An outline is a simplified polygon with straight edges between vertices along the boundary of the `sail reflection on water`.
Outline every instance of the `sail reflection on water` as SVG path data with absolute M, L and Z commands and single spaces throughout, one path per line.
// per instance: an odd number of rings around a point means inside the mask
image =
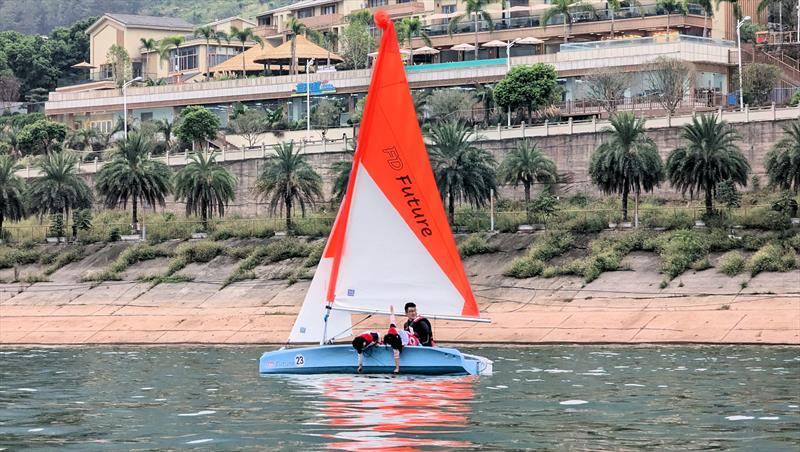
M 293 379 L 292 384 L 302 386 L 301 391 L 315 394 L 320 397 L 310 403 L 315 406 L 317 420 L 312 424 L 324 427 L 319 433 L 320 437 L 330 439 L 327 448 L 341 450 L 389 450 L 413 447 L 468 448 L 476 445 L 459 437 L 467 431 L 472 412 L 477 376 L 429 378 L 353 376 L 341 376 L 321 375 Z

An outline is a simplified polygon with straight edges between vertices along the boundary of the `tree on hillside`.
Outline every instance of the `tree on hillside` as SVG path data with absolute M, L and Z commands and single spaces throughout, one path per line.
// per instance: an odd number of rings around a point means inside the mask
M 24 181 L 15 173 L 23 168 L 17 164 L 9 155 L 0 155 L 0 237 L 3 237 L 3 225 L 5 220 L 18 221 L 24 218 L 26 213 L 25 205 L 26 185 Z
M 124 47 L 114 44 L 109 49 L 106 55 L 106 63 L 110 65 L 112 69 L 112 77 L 118 87 L 122 87 L 124 83 L 132 79 L 132 63 L 129 55 L 127 51 Z
M 191 106 L 182 110 L 174 133 L 181 139 L 187 143 L 191 143 L 199 149 L 203 149 L 207 148 L 207 141 L 215 139 L 217 135 L 220 125 L 218 116 L 202 106 Z
M 74 149 L 86 151 L 91 151 L 93 142 L 97 137 L 97 129 L 90 127 L 79 127 L 79 128 L 72 130 L 69 135 L 68 142 L 70 147 Z
M 226 35 L 233 39 L 238 40 L 241 44 L 242 73 L 242 77 L 246 78 L 246 63 L 244 53 L 246 49 L 246 44 L 248 41 L 252 41 L 258 44 L 263 48 L 264 42 L 260 36 L 256 35 L 251 27 L 247 27 L 242 29 L 232 26 L 229 33 Z
M 800 189 L 800 121 L 794 120 L 789 125 L 784 127 L 784 135 L 773 147 L 767 154 L 765 161 L 765 168 L 768 175 L 770 185 L 785 190 L 793 190 L 796 194 Z
M 254 192 L 260 197 L 269 202 L 270 210 L 273 214 L 282 210 L 285 214 L 287 231 L 292 231 L 292 211 L 295 205 L 299 205 L 301 212 L 305 213 L 306 209 L 322 198 L 322 179 L 309 164 L 299 148 L 295 151 L 294 142 L 290 141 L 274 145 L 276 156 L 267 160 L 263 171 L 256 181 Z
M 488 10 L 489 5 L 496 2 L 496 0 L 463 0 L 463 12 L 449 20 L 448 33 L 451 37 L 457 31 L 462 21 L 467 20 L 473 20 L 474 38 L 474 59 L 478 61 L 479 44 L 480 20 L 486 22 L 489 30 L 493 30 L 493 23 L 491 15 Z
M 496 103 L 504 109 L 509 107 L 514 110 L 526 108 L 529 120 L 532 116 L 532 111 L 544 106 L 551 105 L 559 93 L 556 70 L 554 66 L 542 63 L 537 63 L 533 65 L 524 65 L 514 66 L 495 87 L 494 92 Z
M 471 92 L 457 89 L 444 88 L 433 91 L 427 98 L 426 106 L 433 122 L 439 122 L 453 120 L 467 120 L 472 118 L 472 109 L 476 102 L 475 98 Z
M 5 71 L 0 71 L 0 108 L 6 103 L 19 101 L 21 84 L 19 80 L 10 70 L 6 69 Z
M 657 93 L 657 100 L 662 107 L 669 112 L 670 115 L 674 115 L 679 104 L 688 93 L 690 88 L 690 76 L 692 71 L 691 67 L 687 62 L 674 58 L 661 56 L 657 58 L 655 62 L 650 66 L 648 73 L 649 82 L 651 89 Z
M 372 16 L 370 11 L 365 9 L 349 15 L 346 18 L 347 24 L 342 31 L 339 41 L 340 44 L 339 55 L 344 59 L 343 66 L 354 69 L 367 68 L 369 63 L 369 58 L 368 54 L 376 50 L 376 42 L 370 35 L 369 28 L 372 23 Z
M 745 103 L 758 106 L 769 104 L 771 101 L 772 90 L 777 86 L 780 80 L 781 72 L 778 67 L 770 64 L 752 63 L 744 67 L 743 76 L 743 92 Z
M 332 194 L 333 200 L 340 203 L 345 196 L 353 166 L 353 157 L 356 146 L 356 140 L 349 140 L 346 150 L 347 159 L 334 162 L 331 167 L 331 171 L 333 175 Z
M 446 202 L 450 224 L 454 225 L 455 202 L 462 200 L 476 206 L 483 206 L 489 199 L 491 191 L 496 189 L 495 160 L 491 153 L 475 145 L 476 138 L 473 134 L 472 128 L 459 121 L 449 121 L 432 125 L 427 136 L 431 143 L 428 148 L 433 172 L 442 197 Z
M 677 189 L 691 194 L 705 192 L 706 215 L 713 215 L 713 197 L 718 183 L 729 179 L 742 186 L 746 186 L 750 165 L 736 144 L 740 137 L 726 122 L 718 119 L 716 115 L 706 114 L 692 117 L 692 123 L 682 127 L 681 137 L 688 143 L 671 151 L 666 162 L 666 172 L 671 184 Z
M 519 140 L 516 145 L 507 155 L 501 164 L 498 173 L 501 182 L 515 186 L 522 184 L 524 188 L 524 196 L 527 215 L 527 221 L 531 221 L 531 213 L 530 205 L 532 185 L 537 182 L 545 185 L 547 191 L 558 182 L 558 175 L 555 163 L 545 155 L 535 142 L 528 140 Z
M 267 132 L 266 116 L 264 112 L 256 109 L 249 109 L 230 121 L 230 126 L 234 133 L 243 137 L 247 142 L 249 147 L 255 146 L 260 136 Z
M 329 128 L 338 126 L 340 122 L 341 109 L 335 101 L 328 99 L 321 99 L 312 107 L 311 114 L 311 121 L 314 126 L 323 130 L 323 134 Z
M 659 185 L 664 176 L 663 164 L 654 140 L 645 134 L 645 119 L 637 119 L 632 112 L 620 112 L 611 117 L 611 126 L 603 131 L 609 134 L 609 139 L 598 147 L 592 155 L 589 168 L 589 172 L 593 182 L 606 194 L 617 193 L 622 195 L 622 205 L 623 221 L 628 221 L 628 196 L 632 191 L 636 198 L 636 224 L 638 228 L 638 203 L 641 191 L 649 192 Z
M 564 42 L 567 43 L 572 24 L 574 20 L 574 13 L 581 11 L 594 11 L 593 7 L 582 0 L 553 0 L 550 8 L 545 11 L 540 18 L 541 27 L 546 28 L 549 21 L 553 18 L 559 15 L 563 15 L 564 37 Z
M 29 186 L 30 211 L 35 214 L 41 219 L 50 214 L 61 214 L 67 219 L 71 210 L 83 208 L 91 208 L 92 202 L 92 191 L 85 181 L 78 174 L 79 157 L 73 152 L 65 150 L 52 152 L 42 156 L 37 166 L 41 175 L 30 181 Z
M 126 139 L 121 140 L 116 143 L 116 148 L 109 152 L 110 161 L 103 165 L 96 177 L 95 186 L 98 192 L 104 199 L 104 205 L 108 208 L 126 207 L 130 199 L 132 209 L 131 224 L 138 231 L 138 204 L 141 202 L 154 207 L 158 205 L 165 207 L 165 196 L 169 194 L 171 190 L 170 180 L 171 176 L 171 170 L 166 164 L 150 158 L 152 143 L 149 139 L 137 132 L 131 132 Z
M 603 69 L 594 72 L 584 78 L 588 88 L 587 95 L 589 99 L 598 103 L 611 115 L 616 112 L 618 105 L 624 101 L 624 95 L 626 90 L 630 87 L 631 77 L 628 73 L 622 72 L 618 70 Z
M 213 217 L 215 210 L 222 218 L 229 202 L 235 199 L 236 178 L 226 169 L 217 163 L 214 153 L 201 152 L 191 156 L 186 166 L 176 173 L 174 178 L 175 188 L 175 196 L 177 200 L 186 202 L 186 215 L 200 215 L 204 230 L 208 228 L 208 220 Z
M 63 124 L 44 119 L 27 125 L 25 125 L 17 136 L 18 145 L 20 150 L 25 154 L 32 155 L 47 153 L 57 148 L 63 143 L 66 138 L 66 128 Z

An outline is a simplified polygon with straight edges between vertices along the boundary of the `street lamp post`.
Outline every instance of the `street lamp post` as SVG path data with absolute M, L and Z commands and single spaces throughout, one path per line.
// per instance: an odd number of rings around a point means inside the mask
M 124 134 L 124 138 L 127 139 L 128 135 L 127 112 L 127 97 L 126 99 L 127 91 L 127 87 L 135 82 L 141 81 L 143 77 L 137 77 L 125 83 L 122 85 L 123 103 L 123 118 Z
M 740 30 L 742 25 L 747 21 L 751 20 L 751 16 L 746 16 L 738 22 L 736 27 L 737 37 L 738 57 L 739 87 L 739 91 L 740 109 L 744 111 L 743 92 L 743 76 L 742 67 L 741 44 L 741 34 Z
M 507 64 L 507 73 L 510 72 L 511 67 L 510 56 L 510 51 L 512 46 L 519 41 L 520 37 L 515 39 L 507 42 L 506 46 Z M 509 104 L 507 114 L 507 125 L 509 129 L 511 126 L 511 107 Z
M 314 63 L 314 58 L 306 60 L 306 91 L 307 123 L 307 133 L 310 139 L 311 124 L 310 111 L 310 92 L 311 88 L 310 83 L 310 65 Z

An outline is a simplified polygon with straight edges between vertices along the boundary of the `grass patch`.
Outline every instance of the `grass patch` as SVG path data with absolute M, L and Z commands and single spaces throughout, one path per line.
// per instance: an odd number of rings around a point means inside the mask
M 85 248 L 81 247 L 72 247 L 58 254 L 44 270 L 44 275 L 49 276 L 61 268 L 73 262 L 81 261 L 85 256 Z
M 748 261 L 746 267 L 752 277 L 762 272 L 786 272 L 795 268 L 797 264 L 794 250 L 786 248 L 776 243 L 770 243 L 758 250 Z
M 207 263 L 223 253 L 225 249 L 223 244 L 208 240 L 183 243 L 177 247 L 174 257 L 170 260 L 166 275 L 172 275 L 181 270 L 190 263 Z
M 5 247 L 0 247 L 0 269 L 12 268 L 16 265 L 25 265 L 37 263 L 41 258 L 43 253 L 39 250 L 30 248 L 12 248 L 3 246 Z
M 548 267 L 541 273 L 548 276 L 565 275 L 575 275 L 580 276 L 588 283 L 598 278 L 603 272 L 619 270 L 624 257 L 631 252 L 636 250 L 645 249 L 645 243 L 651 238 L 651 233 L 642 231 L 635 231 L 598 238 L 590 243 L 588 257 L 574 260 L 564 265 L 557 267 Z
M 101 271 L 89 272 L 82 276 L 80 280 L 82 282 L 93 282 L 116 281 L 121 281 L 122 279 L 121 275 L 107 269 Z
M 21 282 L 29 284 L 32 284 L 44 282 L 48 282 L 49 281 L 45 274 L 31 274 L 26 276 L 21 279 Z
M 317 265 L 321 259 L 327 242 L 322 242 L 311 246 L 309 253 L 302 266 L 306 268 L 311 268 Z
M 485 235 L 478 233 L 473 233 L 457 247 L 462 258 L 474 255 L 491 253 L 497 251 L 497 247 L 489 244 Z
M 303 241 L 294 237 L 285 237 L 268 244 L 256 247 L 252 251 L 226 279 L 222 286 L 224 287 L 232 283 L 249 279 L 255 279 L 255 272 L 253 271 L 257 266 L 297 257 L 304 257 L 309 258 L 314 247 Z M 307 264 L 309 259 L 305 259 Z
M 224 240 L 234 238 L 249 238 L 253 237 L 260 238 L 268 238 L 274 236 L 275 232 L 275 221 L 236 219 L 235 218 L 217 222 L 212 225 L 212 231 L 208 236 L 213 240 Z
M 194 281 L 194 277 L 183 275 L 152 275 L 148 276 L 144 276 L 137 279 L 137 282 L 150 283 L 150 289 L 160 284 L 167 283 L 183 283 L 190 282 Z
M 694 270 L 697 271 L 702 271 L 711 268 L 712 266 L 707 256 L 706 256 L 692 263 L 690 267 Z
M 527 254 L 514 260 L 504 273 L 507 276 L 520 279 L 528 278 L 542 274 L 545 267 L 545 262 L 550 259 L 563 253 L 572 247 L 573 237 L 569 232 L 563 231 L 549 231 L 543 235 L 532 245 Z
M 108 270 L 113 273 L 121 273 L 131 266 L 139 262 L 155 259 L 159 257 L 168 257 L 172 254 L 168 252 L 151 245 L 145 244 L 137 244 L 124 250 L 109 267 Z
M 732 277 L 739 274 L 744 271 L 745 267 L 746 261 L 741 252 L 737 251 L 731 251 L 721 257 L 718 264 L 718 268 L 720 272 L 729 276 Z
M 673 279 L 688 269 L 692 267 L 693 263 L 706 259 L 709 252 L 714 251 L 726 251 L 735 248 L 739 245 L 736 240 L 729 237 L 726 231 L 717 229 L 709 231 L 679 230 L 660 235 L 645 244 L 645 249 L 652 249 L 658 252 L 662 260 L 662 272 L 667 276 L 667 280 Z

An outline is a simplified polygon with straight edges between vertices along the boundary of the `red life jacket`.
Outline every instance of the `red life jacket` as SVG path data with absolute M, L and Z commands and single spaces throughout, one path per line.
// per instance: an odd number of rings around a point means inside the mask
M 422 320 L 426 321 L 430 327 L 430 346 L 435 346 L 434 336 L 433 338 L 432 324 L 427 319 L 421 316 L 418 316 L 410 323 L 408 328 L 409 332 L 413 332 L 415 337 L 417 338 L 417 342 L 420 344 L 419 337 L 414 330 L 414 325 Z
M 376 332 L 365 332 L 356 337 L 362 337 L 365 341 L 365 346 L 367 346 L 373 344 L 379 344 L 380 342 L 380 338 L 378 333 Z

